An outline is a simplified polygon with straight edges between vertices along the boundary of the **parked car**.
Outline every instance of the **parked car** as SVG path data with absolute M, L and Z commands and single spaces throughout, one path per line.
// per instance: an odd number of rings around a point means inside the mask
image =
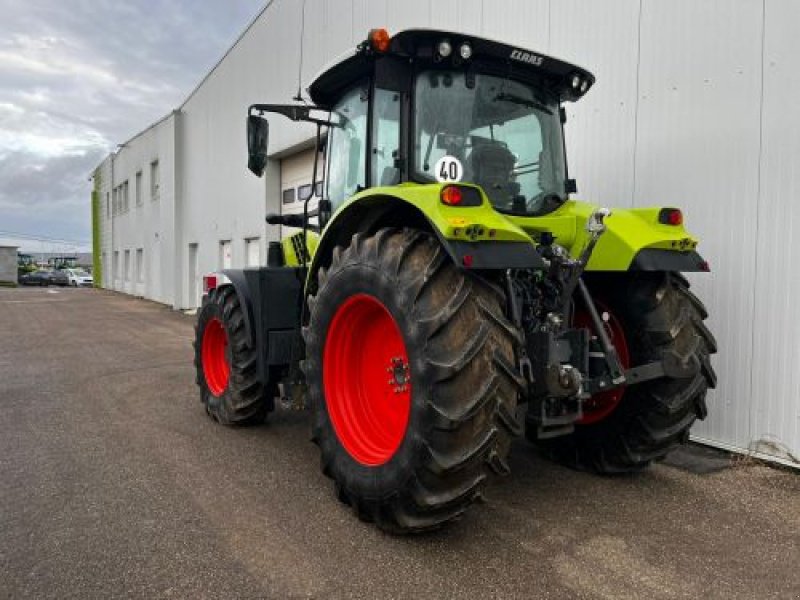
M 82 269 L 66 269 L 65 271 L 68 277 L 69 285 L 75 287 L 93 287 L 93 275 Z
M 68 286 L 70 282 L 68 274 L 66 270 L 60 269 L 62 270 L 57 270 L 51 271 L 50 284 L 59 286 L 63 287 Z
M 42 286 L 43 287 L 50 285 L 52 277 L 52 272 L 45 270 L 39 270 L 19 276 L 18 281 L 20 285 Z

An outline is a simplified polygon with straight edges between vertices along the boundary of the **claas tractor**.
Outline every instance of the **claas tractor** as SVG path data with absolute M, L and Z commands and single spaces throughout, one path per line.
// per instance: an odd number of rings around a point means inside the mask
M 685 230 L 681 210 L 673 207 L 610 209 L 573 200 L 577 184 L 568 175 L 564 138 L 565 103 L 580 100 L 596 82 L 588 70 L 543 54 L 474 36 L 444 31 L 406 30 L 392 37 L 384 30 L 372 30 L 365 42 L 310 83 L 308 104 L 253 104 L 247 115 L 249 169 L 262 176 L 268 157 L 269 115 L 316 126 L 316 148 L 325 161 L 315 161 L 313 183 L 302 214 L 267 215 L 266 222 L 298 229 L 270 247 L 266 267 L 210 273 L 196 325 L 196 376 L 206 411 L 222 425 L 258 423 L 277 406 L 310 410 L 312 441 L 319 447 L 323 472 L 333 480 L 336 495 L 360 517 L 394 533 L 426 531 L 459 518 L 482 494 L 489 475 L 508 473 L 511 440 L 523 434 L 546 456 L 571 467 L 606 474 L 640 471 L 687 440 L 694 420 L 706 417 L 706 392 L 716 384 L 709 356 L 716 351 L 715 339 L 703 323 L 708 313 L 682 273 L 710 270 L 696 249 L 699 240 Z

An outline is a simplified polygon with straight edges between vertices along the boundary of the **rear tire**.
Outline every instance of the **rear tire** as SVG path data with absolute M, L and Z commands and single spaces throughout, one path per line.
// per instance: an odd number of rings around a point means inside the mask
M 690 428 L 696 419 L 704 419 L 707 413 L 705 397 L 708 388 L 715 387 L 716 377 L 710 362 L 710 354 L 716 353 L 716 340 L 702 322 L 708 316 L 704 305 L 689 289 L 689 282 L 677 273 L 628 273 L 621 276 L 598 276 L 586 278 L 589 287 L 621 323 L 630 353 L 631 367 L 659 360 L 671 353 L 683 365 L 694 366 L 697 372 L 685 378 L 664 377 L 625 388 L 619 403 L 607 417 L 589 424 L 578 424 L 571 435 L 545 440 L 536 440 L 533 426 L 528 429 L 528 437 L 550 457 L 571 467 L 602 473 L 619 473 L 641 471 L 653 461 L 662 459 L 672 450 L 688 440 Z
M 374 522 L 382 529 L 397 533 L 417 532 L 436 528 L 459 517 L 481 495 L 488 473 L 508 473 L 506 460 L 512 435 L 521 433 L 514 416 L 520 383 L 513 368 L 513 347 L 519 336 L 503 315 L 504 293 L 472 274 L 459 270 L 432 236 L 419 231 L 382 229 L 373 236 L 356 234 L 347 249 L 336 248 L 330 267 L 319 271 L 317 293 L 309 298 L 310 321 L 304 332 L 308 357 L 304 364 L 313 411 L 313 441 L 320 447 L 323 472 L 334 480 L 338 499 L 351 506 L 360 519 Z M 367 296 L 376 305 L 375 320 L 389 319 L 397 328 L 386 325 L 387 343 L 396 344 L 391 330 L 402 336 L 398 349 L 389 353 L 407 359 L 408 391 L 394 389 L 398 382 L 392 368 L 395 358 L 386 359 L 379 343 L 361 341 L 356 327 L 342 343 L 336 316 Z M 397 430 L 373 420 L 374 427 L 343 424 L 340 414 L 353 415 L 357 409 L 379 417 L 388 410 L 379 408 L 387 400 L 407 403 L 406 419 L 401 422 L 401 440 L 392 437 Z M 329 353 L 327 363 L 323 361 L 328 344 L 333 351 L 348 348 L 351 355 L 343 358 L 361 366 L 349 379 L 335 376 L 344 360 Z M 364 329 L 376 321 L 364 320 Z
M 196 381 L 200 389 L 200 396 L 208 414 L 219 423 L 226 425 L 245 425 L 261 423 L 274 406 L 274 395 L 267 393 L 264 385 L 258 380 L 256 370 L 256 347 L 245 326 L 242 306 L 232 286 L 225 286 L 210 291 L 203 299 L 202 306 L 198 313 L 194 346 L 195 350 Z

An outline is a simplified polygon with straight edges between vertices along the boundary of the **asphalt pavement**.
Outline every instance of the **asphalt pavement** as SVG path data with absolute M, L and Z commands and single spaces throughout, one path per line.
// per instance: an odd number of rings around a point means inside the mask
M 731 467 L 702 476 L 660 463 L 639 476 L 607 478 L 576 472 L 544 461 L 522 439 L 513 446 L 511 476 L 491 482 L 485 504 L 475 506 L 460 522 L 434 534 L 394 538 L 359 520 L 335 499 L 331 482 L 320 473 L 318 451 L 309 441 L 307 414 L 277 411 L 266 425 L 239 430 L 213 424 L 199 404 L 192 363 L 193 318 L 154 303 L 92 289 L 0 289 L 0 598 L 648 598 L 800 598 L 800 473 L 767 467 L 749 460 L 735 460 Z

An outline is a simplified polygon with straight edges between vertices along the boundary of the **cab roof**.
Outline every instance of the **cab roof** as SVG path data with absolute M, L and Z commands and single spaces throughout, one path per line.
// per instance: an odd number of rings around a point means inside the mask
M 586 93 L 596 81 L 594 75 L 581 67 L 535 51 L 476 36 L 444 30 L 420 29 L 402 30 L 390 38 L 388 51 L 382 52 L 376 51 L 367 39 L 318 75 L 308 88 L 312 101 L 319 107 L 330 108 L 346 89 L 359 80 L 371 75 L 375 61 L 388 57 L 393 57 L 424 66 L 455 69 L 469 68 L 498 70 L 512 78 L 533 80 L 552 91 L 563 101 L 576 101 Z M 441 41 L 448 41 L 453 53 L 447 58 L 441 57 L 436 50 Z M 468 44 L 472 52 L 468 60 L 460 59 L 459 50 L 463 44 Z M 578 85 L 574 85 L 577 77 Z

